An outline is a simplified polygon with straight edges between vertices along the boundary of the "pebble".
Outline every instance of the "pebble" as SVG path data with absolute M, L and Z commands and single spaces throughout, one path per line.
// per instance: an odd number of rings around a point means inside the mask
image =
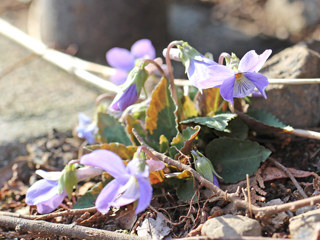
M 204 223 L 203 228 L 202 226 L 201 234 L 206 236 L 209 238 L 238 238 L 242 236 L 261 236 L 261 227 L 258 221 L 244 216 L 238 215 L 234 215 L 226 214 L 228 215 L 221 216 L 214 218 L 210 219 Z
M 320 219 L 320 209 L 317 210 L 309 211 L 309 212 L 301 214 L 290 219 L 289 224 L 289 229 L 291 236 L 291 238 L 296 239 L 314 239 L 312 235 L 317 234 L 317 231 Z

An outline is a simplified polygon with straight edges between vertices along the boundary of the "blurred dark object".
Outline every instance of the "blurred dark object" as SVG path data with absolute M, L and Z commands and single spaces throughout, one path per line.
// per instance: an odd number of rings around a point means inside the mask
M 105 52 L 111 48 L 116 46 L 126 48 L 130 48 L 135 41 L 142 38 L 150 38 L 157 50 L 166 46 L 166 0 L 154 0 L 150 1 L 146 0 L 75 0 L 33 0 L 30 10 L 28 28 L 31 35 L 41 40 L 48 45 L 55 48 L 63 50 L 67 49 L 71 46 L 77 49 L 76 56 L 94 61 L 105 63 Z

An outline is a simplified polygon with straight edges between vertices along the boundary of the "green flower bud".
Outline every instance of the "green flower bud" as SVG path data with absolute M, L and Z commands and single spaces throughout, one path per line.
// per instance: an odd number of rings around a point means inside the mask
M 211 182 L 214 182 L 214 176 L 212 175 L 215 175 L 220 178 L 221 178 L 216 172 L 210 160 L 203 155 L 203 154 L 198 151 L 196 151 L 192 150 L 191 153 L 194 159 L 195 168 L 198 173 L 199 173 L 205 178 Z

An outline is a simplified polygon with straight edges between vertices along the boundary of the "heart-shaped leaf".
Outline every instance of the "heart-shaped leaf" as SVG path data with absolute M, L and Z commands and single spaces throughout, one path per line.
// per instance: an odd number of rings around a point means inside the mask
M 246 174 L 253 175 L 255 171 L 259 168 L 261 162 L 263 162 L 268 158 L 271 153 L 271 151 L 258 144 L 258 143 L 247 140 L 243 140 L 239 139 L 222 137 L 224 138 L 213 139 L 207 146 L 206 149 L 206 155 L 212 162 L 215 168 L 220 175 L 224 179 L 225 183 L 235 183 L 241 180 L 245 179 Z

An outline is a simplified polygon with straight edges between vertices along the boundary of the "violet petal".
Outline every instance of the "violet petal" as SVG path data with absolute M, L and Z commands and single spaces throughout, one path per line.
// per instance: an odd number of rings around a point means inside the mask
M 122 48 L 115 47 L 115 48 L 110 49 L 106 54 L 106 58 L 108 62 L 111 67 L 118 68 L 124 70 L 128 72 L 134 67 L 135 63 L 135 59 L 134 57 L 129 50 Z
M 115 74 L 111 75 L 110 78 L 110 79 L 114 84 L 119 85 L 123 84 L 127 79 L 128 73 L 129 72 L 120 69 L 116 69 Z
M 137 214 L 143 211 L 144 210 L 149 206 L 152 199 L 152 187 L 148 179 L 142 178 L 138 178 L 139 187 L 140 193 L 140 195 L 137 206 L 135 211 Z
M 220 88 L 220 93 L 224 100 L 229 101 L 232 105 L 233 103 L 233 89 L 235 81 L 235 77 L 229 79 L 227 79 L 224 81 Z
M 103 149 L 99 149 L 92 152 L 81 157 L 80 163 L 86 165 L 97 167 L 102 169 L 106 171 L 115 178 L 119 177 L 120 178 L 127 174 L 124 163 L 123 162 L 121 158 L 116 154 L 111 151 Z
M 132 45 L 131 49 L 131 53 L 137 58 L 154 59 L 156 56 L 156 52 L 154 47 L 149 39 L 142 39 L 137 41 Z
M 261 55 L 259 55 L 253 50 L 250 51 L 246 53 L 240 61 L 238 69 L 241 72 L 258 72 L 262 67 L 265 63 L 269 56 L 271 55 L 272 51 L 273 50 L 267 49 L 269 50 L 265 50 Z
M 247 78 L 242 74 L 241 80 L 237 81 L 238 80 L 234 81 L 233 93 L 233 97 L 240 98 L 246 97 L 247 96 L 251 94 L 254 90 L 255 89 L 255 85 Z
M 98 196 L 96 200 L 95 205 L 100 212 L 104 214 L 108 213 L 109 210 L 111 205 L 109 204 L 116 198 L 118 194 L 118 191 L 121 185 L 118 183 L 116 179 L 114 179 L 105 186 L 102 190 Z
M 266 87 L 268 86 L 269 82 L 267 77 L 259 73 L 253 72 L 246 72 L 248 73 L 244 73 L 245 77 L 249 79 L 255 86 L 260 92 L 263 96 L 265 98 L 267 98 L 265 91 Z

